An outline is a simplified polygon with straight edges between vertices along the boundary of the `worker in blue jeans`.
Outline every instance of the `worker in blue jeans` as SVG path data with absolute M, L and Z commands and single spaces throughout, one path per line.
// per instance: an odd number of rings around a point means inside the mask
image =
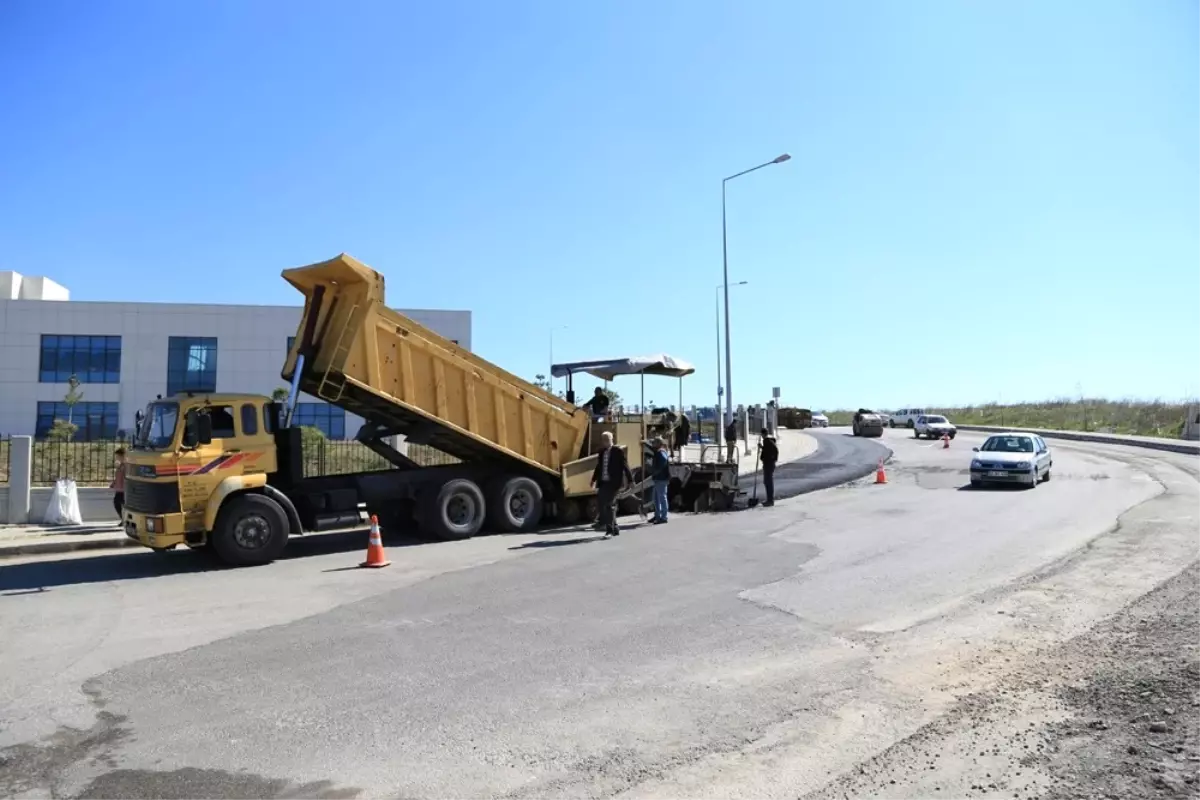
M 655 438 L 652 443 L 654 447 L 654 453 L 652 458 L 651 473 L 653 480 L 653 491 L 655 514 L 651 520 L 652 524 L 665 524 L 668 520 L 668 489 L 670 477 L 670 454 L 662 438 Z

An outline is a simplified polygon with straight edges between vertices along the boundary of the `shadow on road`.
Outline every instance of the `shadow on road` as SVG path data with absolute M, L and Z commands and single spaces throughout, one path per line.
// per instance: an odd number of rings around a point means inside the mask
M 54 587 L 124 580 L 133 580 L 229 569 L 206 550 L 191 551 L 183 548 L 172 551 L 162 552 L 134 549 L 125 549 L 89 557 L 42 560 L 13 564 L 0 564 L 0 598 L 35 593 Z M 366 529 L 291 538 L 281 560 L 286 561 L 359 550 L 366 551 L 367 533 Z M 384 537 L 385 548 L 396 548 L 424 544 L 428 540 L 400 534 L 389 534 Z
M 536 540 L 513 546 L 508 548 L 510 550 L 537 549 L 574 545 L 606 540 L 606 538 L 602 533 L 594 536 L 571 538 L 573 539 L 543 540 Z

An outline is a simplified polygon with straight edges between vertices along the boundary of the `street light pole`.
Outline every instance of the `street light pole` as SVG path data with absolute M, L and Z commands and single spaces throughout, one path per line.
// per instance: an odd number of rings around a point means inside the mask
M 727 242 L 726 185 L 729 181 L 765 167 L 790 161 L 790 155 L 785 153 L 772 160 L 722 179 L 722 231 L 725 332 L 725 400 L 726 412 L 725 425 L 733 419 L 731 368 L 731 347 Z
M 719 445 L 723 443 L 723 427 L 719 422 L 721 415 L 722 396 L 721 375 L 721 328 L 720 295 L 723 285 L 717 285 L 714 292 L 715 310 L 717 364 L 716 378 L 717 382 L 717 403 L 715 407 L 714 424 L 716 429 L 713 441 Z M 748 284 L 748 281 L 742 280 L 731 285 L 740 286 Z

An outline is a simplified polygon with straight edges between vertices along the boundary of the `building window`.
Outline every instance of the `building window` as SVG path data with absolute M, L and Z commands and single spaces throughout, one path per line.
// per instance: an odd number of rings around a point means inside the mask
M 301 426 L 310 426 L 318 428 L 325 434 L 327 438 L 340 440 L 345 438 L 345 410 L 322 402 L 302 402 L 297 404 L 293 424 Z
M 59 419 L 73 423 L 78 427 L 72 438 L 75 441 L 109 440 L 117 438 L 119 418 L 119 404 L 115 402 L 77 402 L 72 409 L 64 402 L 37 402 L 37 418 L 35 436 L 43 440 L 50 432 L 55 420 Z
M 180 392 L 190 392 L 211 393 L 216 391 L 217 355 L 217 337 L 170 337 L 168 349 L 167 395 L 173 395 Z
M 74 374 L 81 383 L 106 383 L 115 384 L 120 382 L 121 336 L 105 336 L 41 335 L 39 374 L 39 383 L 67 383 Z

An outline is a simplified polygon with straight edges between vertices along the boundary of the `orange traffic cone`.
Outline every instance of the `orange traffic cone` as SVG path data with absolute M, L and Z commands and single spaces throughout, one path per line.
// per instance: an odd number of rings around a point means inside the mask
M 950 445 L 950 438 L 948 434 L 944 434 L 942 438 L 943 440 L 943 449 L 949 449 Z
M 875 483 L 878 484 L 887 484 L 887 479 L 884 467 L 884 460 L 880 458 L 878 465 Z
M 391 562 L 387 560 L 382 543 L 380 529 L 377 516 L 372 515 L 370 519 L 371 524 L 368 544 L 366 560 L 358 566 L 370 568 L 380 568 L 388 566 Z

